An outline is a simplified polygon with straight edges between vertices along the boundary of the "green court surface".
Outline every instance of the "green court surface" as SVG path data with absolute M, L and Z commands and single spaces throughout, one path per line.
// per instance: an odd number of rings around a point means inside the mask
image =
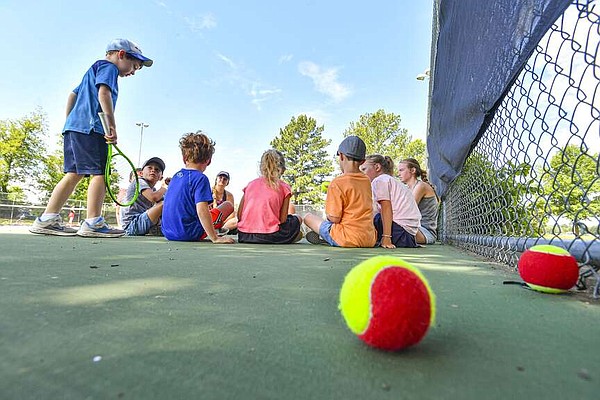
M 0 399 L 493 399 L 600 399 L 600 302 L 581 295 L 546 295 L 502 282 L 520 278 L 512 272 L 448 246 L 435 245 L 417 249 L 338 249 L 301 243 L 283 246 L 242 245 L 219 246 L 208 243 L 171 243 L 161 238 L 96 239 L 49 237 L 9 231 L 0 234 Z M 337 308 L 339 291 L 345 274 L 357 263 L 373 255 L 394 253 L 422 269 L 437 297 L 437 321 L 420 344 L 403 352 L 391 353 L 368 348 L 347 329 Z

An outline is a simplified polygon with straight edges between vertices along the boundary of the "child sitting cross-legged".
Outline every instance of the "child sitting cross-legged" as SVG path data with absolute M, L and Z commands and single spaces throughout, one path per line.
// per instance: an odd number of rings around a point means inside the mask
M 243 189 L 244 193 L 238 207 L 238 242 L 243 243 L 274 244 L 289 244 L 301 240 L 302 234 L 300 229 L 302 221 L 300 217 L 289 213 L 290 205 L 291 187 L 280 179 L 285 171 L 285 163 L 283 155 L 277 150 L 271 149 L 262 154 L 260 165 L 260 177 L 252 181 Z
M 342 174 L 333 179 L 328 187 L 325 205 L 326 221 L 317 215 L 309 214 L 304 215 L 304 224 L 312 230 L 306 234 L 306 240 L 313 244 L 328 244 L 332 246 L 347 247 L 373 247 L 376 242 L 376 233 L 373 223 L 372 196 L 370 181 L 359 169 L 365 160 L 366 146 L 362 139 L 357 136 L 348 136 L 340 144 L 337 153 Z
M 415 236 L 419 227 L 421 215 L 411 191 L 407 187 L 392 176 L 394 169 L 392 158 L 376 154 L 366 156 L 366 162 L 359 168 L 370 180 L 373 194 L 374 220 L 374 225 L 377 231 L 378 243 L 381 247 L 387 248 L 406 247 L 418 247 Z
M 224 221 L 233 211 L 233 205 L 229 202 L 224 202 L 217 207 L 209 211 L 209 204 L 213 202 L 213 198 L 210 183 L 204 171 L 211 162 L 215 149 L 213 141 L 200 131 L 184 135 L 179 141 L 185 167 L 173 175 L 164 200 L 162 223 L 162 230 L 164 235 L 168 240 L 183 241 L 198 241 L 207 238 L 214 243 L 235 243 L 232 238 L 218 236 L 216 230 L 222 227 Z

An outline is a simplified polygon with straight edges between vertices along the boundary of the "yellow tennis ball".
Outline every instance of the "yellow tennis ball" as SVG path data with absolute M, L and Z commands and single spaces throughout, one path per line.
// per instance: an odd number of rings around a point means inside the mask
M 399 350 L 416 344 L 422 340 L 435 318 L 435 296 L 423 274 L 415 267 L 400 258 L 392 256 L 377 256 L 364 261 L 353 268 L 346 276 L 340 292 L 340 303 L 339 308 L 350 330 L 368 345 L 385 350 Z
M 331 182 L 329 181 L 325 181 L 321 183 L 321 189 L 322 193 L 327 193 L 328 188 Z

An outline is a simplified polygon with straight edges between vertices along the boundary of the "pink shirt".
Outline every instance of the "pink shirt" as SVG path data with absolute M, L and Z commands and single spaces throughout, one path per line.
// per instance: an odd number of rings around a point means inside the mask
M 393 221 L 404 228 L 410 235 L 415 235 L 420 225 L 421 215 L 419 209 L 412 193 L 407 186 L 391 176 L 386 174 L 382 174 L 374 178 L 371 184 L 373 195 L 373 209 L 375 213 L 381 213 L 381 207 L 378 201 L 387 200 L 391 202 L 393 217 Z
M 241 218 L 238 224 L 238 230 L 245 233 L 273 233 L 279 231 L 280 217 L 280 212 L 285 198 L 291 196 L 291 189 L 289 185 L 281 180 L 279 182 L 279 190 L 275 190 L 269 186 L 264 178 L 260 177 L 252 181 L 243 189 L 244 195 L 244 203 Z

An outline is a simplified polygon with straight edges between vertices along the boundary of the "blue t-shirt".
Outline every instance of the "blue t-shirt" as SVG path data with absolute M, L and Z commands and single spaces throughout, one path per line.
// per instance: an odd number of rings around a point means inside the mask
M 205 202 L 209 203 L 213 201 L 211 186 L 207 176 L 200 171 L 192 169 L 182 169 L 173 176 L 169 184 L 169 188 L 165 196 L 163 208 L 162 221 L 162 231 L 164 235 L 168 240 L 182 241 L 198 241 L 205 232 L 199 219 L 196 208 L 196 203 Z
M 73 91 L 77 96 L 75 104 L 67 117 L 63 132 L 72 131 L 85 134 L 89 134 L 93 131 L 102 134 L 105 134 L 97 113 L 102 111 L 98 97 L 99 87 L 103 84 L 109 87 L 113 103 L 113 110 L 116 105 L 118 94 L 118 86 L 117 81 L 119 76 L 119 72 L 116 65 L 106 60 L 98 60 L 88 69 L 81 82 Z

